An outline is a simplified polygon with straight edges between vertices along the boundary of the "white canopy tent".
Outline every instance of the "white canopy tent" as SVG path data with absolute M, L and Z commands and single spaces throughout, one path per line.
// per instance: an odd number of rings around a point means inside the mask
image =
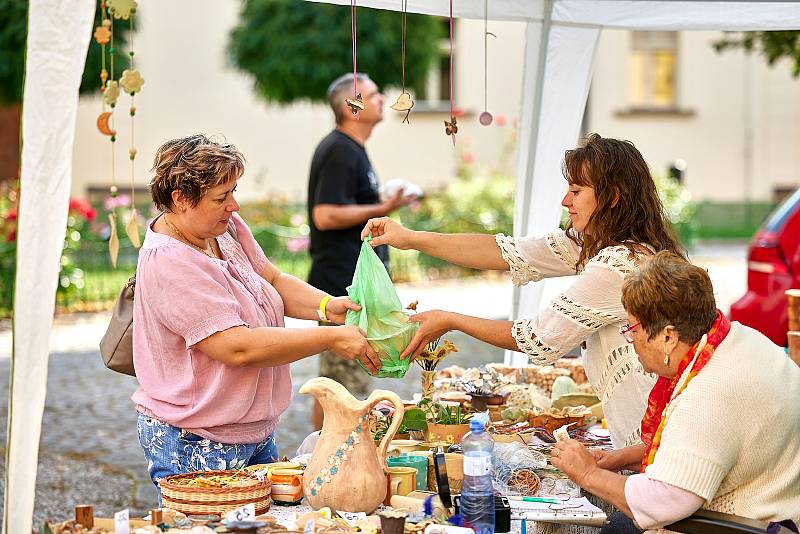
M 39 435 L 46 390 L 48 350 L 59 257 L 64 236 L 79 82 L 90 34 L 95 4 L 93 0 L 30 0 L 23 119 L 23 147 L 14 333 L 6 455 L 6 476 L 3 533 L 31 532 Z M 602 28 L 649 30 L 800 30 L 800 3 L 739 1 L 511 0 L 489 0 L 489 19 L 522 21 L 527 24 L 516 184 L 515 235 L 543 234 L 558 223 L 564 184 L 560 169 L 562 154 L 576 142 L 590 83 L 595 49 Z M 542 289 L 541 282 L 517 292 L 512 317 L 525 316 L 538 310 Z M 449 0 L 408 0 L 408 11 L 445 17 L 449 11 Z M 484 0 L 453 0 L 454 17 L 483 19 Z M 401 0 L 358 0 L 358 6 L 400 11 Z M 318 0 L 323 2 L 349 5 L 349 0 Z M 522 355 L 511 355 L 508 360 L 517 364 Z

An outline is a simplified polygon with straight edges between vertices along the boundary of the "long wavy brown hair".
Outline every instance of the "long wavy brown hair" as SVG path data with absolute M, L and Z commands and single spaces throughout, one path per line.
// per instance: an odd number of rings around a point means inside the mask
M 597 205 L 582 233 L 575 232 L 570 221 L 567 230 L 568 237 L 582 248 L 576 267 L 576 272 L 602 249 L 609 246 L 624 245 L 633 253 L 637 252 L 636 245 L 650 245 L 656 252 L 664 250 L 673 252 L 685 258 L 687 253 L 676 237 L 667 219 L 653 179 L 647 165 L 638 149 L 629 141 L 602 137 L 595 133 L 588 135 L 581 147 L 566 151 L 562 171 L 569 184 L 593 188 Z

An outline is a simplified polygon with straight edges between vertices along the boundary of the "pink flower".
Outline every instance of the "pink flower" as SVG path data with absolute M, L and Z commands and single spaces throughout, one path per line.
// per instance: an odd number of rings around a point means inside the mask
M 299 237 L 290 238 L 287 243 L 287 250 L 292 253 L 296 253 L 308 250 L 310 244 L 310 240 L 308 236 L 303 236 Z
M 6 222 L 12 222 L 17 220 L 17 213 L 16 209 L 11 209 L 6 215 L 4 218 Z
M 109 196 L 105 198 L 104 203 L 104 208 L 108 211 L 112 210 L 117 207 L 125 207 L 131 205 L 131 199 L 130 195 L 125 194 L 121 194 L 116 197 Z
M 305 222 L 305 216 L 301 214 L 298 213 L 294 214 L 290 217 L 290 223 L 295 227 L 299 226 Z
M 475 157 L 473 153 L 469 152 L 465 152 L 462 156 L 462 162 L 467 165 L 471 165 L 475 161 Z
M 495 117 L 495 123 L 499 126 L 501 127 L 505 125 L 507 121 L 505 115 L 499 114 Z

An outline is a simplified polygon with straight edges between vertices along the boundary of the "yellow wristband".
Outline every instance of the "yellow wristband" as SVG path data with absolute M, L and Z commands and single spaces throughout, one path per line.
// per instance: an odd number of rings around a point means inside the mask
M 329 322 L 326 314 L 326 307 L 328 303 L 332 298 L 330 295 L 325 295 L 321 300 L 319 305 L 318 314 L 319 320 L 325 322 Z

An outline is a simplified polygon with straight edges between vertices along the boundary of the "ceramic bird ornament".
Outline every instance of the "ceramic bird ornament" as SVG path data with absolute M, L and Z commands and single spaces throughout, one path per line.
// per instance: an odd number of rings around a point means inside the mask
M 346 99 L 346 102 L 350 109 L 351 113 L 355 116 L 366 108 L 363 102 L 362 97 L 359 92 L 354 99 Z
M 399 96 L 396 102 L 389 107 L 394 110 L 402 112 L 407 112 L 402 122 L 411 124 L 410 123 L 408 118 L 411 110 L 414 107 L 415 103 L 412 99 L 409 93 L 403 91 Z

